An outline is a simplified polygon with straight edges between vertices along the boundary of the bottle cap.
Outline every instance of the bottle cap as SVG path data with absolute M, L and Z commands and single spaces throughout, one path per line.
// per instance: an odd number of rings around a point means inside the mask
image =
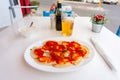
M 57 3 L 62 3 L 62 0 L 57 0 Z

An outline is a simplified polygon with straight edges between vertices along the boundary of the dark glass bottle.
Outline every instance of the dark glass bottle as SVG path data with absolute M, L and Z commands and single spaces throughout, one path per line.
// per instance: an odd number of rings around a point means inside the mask
M 59 0 L 57 0 L 57 7 L 55 12 L 56 16 L 56 29 L 57 31 L 61 31 L 62 30 L 62 26 L 61 13 L 61 1 Z

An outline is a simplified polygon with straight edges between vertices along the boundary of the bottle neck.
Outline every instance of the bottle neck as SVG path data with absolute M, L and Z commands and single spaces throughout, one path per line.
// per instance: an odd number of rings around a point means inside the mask
M 57 3 L 57 7 L 60 8 L 61 8 L 61 3 Z
M 62 0 L 57 0 L 57 7 L 60 8 L 61 8 L 62 4 L 61 6 Z

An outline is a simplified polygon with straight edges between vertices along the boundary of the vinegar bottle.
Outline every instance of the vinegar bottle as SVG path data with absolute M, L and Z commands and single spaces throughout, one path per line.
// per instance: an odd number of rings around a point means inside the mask
M 57 31 L 61 31 L 62 29 L 62 25 L 61 12 L 61 6 L 62 0 L 57 0 L 57 7 L 55 12 L 56 18 L 56 29 Z

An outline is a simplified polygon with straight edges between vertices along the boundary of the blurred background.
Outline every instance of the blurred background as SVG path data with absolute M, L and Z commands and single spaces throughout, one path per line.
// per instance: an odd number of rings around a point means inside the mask
M 43 16 L 43 11 L 49 11 L 52 4 L 57 2 L 55 1 L 57 0 L 1 0 L 0 3 L 1 7 L 0 8 L 0 31 L 4 30 L 4 29 L 17 22 L 23 18 L 29 15 L 30 16 Z M 92 14 L 97 13 L 105 13 L 105 15 L 109 20 L 109 21 L 106 25 L 105 23 L 106 28 L 107 28 L 114 33 L 116 33 L 116 31 L 118 27 L 120 24 L 120 0 L 63 0 L 64 7 L 65 6 L 67 6 L 63 8 L 67 9 L 68 8 L 70 9 L 76 14 L 79 16 L 86 16 L 90 17 Z

